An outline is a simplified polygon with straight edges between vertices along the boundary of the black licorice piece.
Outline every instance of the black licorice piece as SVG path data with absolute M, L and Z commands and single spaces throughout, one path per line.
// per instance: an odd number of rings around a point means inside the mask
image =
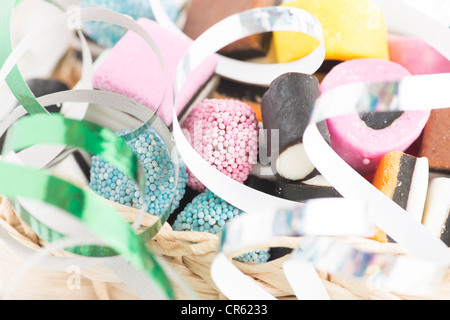
M 289 248 L 281 247 L 273 247 L 275 248 L 270 248 L 269 251 L 270 257 L 268 261 L 273 261 L 281 258 L 291 253 L 292 253 L 293 249 Z
M 274 181 L 269 180 L 260 178 L 254 175 L 249 175 L 247 179 L 244 183 L 247 186 L 259 191 L 266 193 L 270 195 L 275 195 L 275 190 L 276 186 L 274 182 Z
M 397 204 L 412 215 L 418 221 L 422 221 L 423 210 L 428 187 L 429 171 L 428 160 L 425 158 L 418 158 L 399 151 L 386 154 L 382 159 L 374 175 L 372 183 L 375 187 Z
M 422 222 L 426 197 L 428 188 L 429 172 L 428 160 L 425 158 L 418 158 L 399 151 L 387 153 L 382 159 L 374 175 L 372 183 L 377 189 L 406 211 L 418 222 Z M 379 230 L 376 237 L 377 240 L 383 242 L 396 242 L 383 232 Z
M 307 184 L 303 182 L 299 181 L 286 181 L 276 181 L 275 195 L 282 198 L 293 201 L 301 202 L 306 201 L 311 199 L 326 198 L 341 198 L 342 196 L 335 188 L 331 186 L 327 186 L 311 184 Z
M 37 98 L 46 95 L 53 93 L 69 90 L 68 86 L 64 83 L 60 81 L 56 80 L 48 79 L 31 79 L 26 82 L 31 91 Z M 60 107 L 56 105 L 52 105 L 44 108 L 51 113 L 60 113 Z M 0 150 L 2 150 L 4 142 L 6 135 L 6 131 L 1 138 L 0 136 Z
M 271 157 L 272 164 L 276 171 L 278 177 L 293 181 L 300 181 L 310 178 L 310 174 L 314 172 L 315 168 L 304 151 L 303 144 L 303 135 L 306 128 L 309 123 L 310 117 L 316 100 L 320 94 L 319 81 L 315 76 L 298 73 L 287 73 L 274 80 L 263 97 L 261 106 L 263 125 L 264 129 L 267 129 L 267 152 Z M 271 147 L 275 147 L 277 141 L 273 141 L 272 137 L 276 138 L 276 131 L 278 131 L 278 145 L 279 149 L 278 153 Z
M 368 113 L 364 113 L 360 115 L 361 120 L 363 120 L 368 127 L 373 129 L 376 130 L 380 130 L 384 129 L 388 127 L 397 119 L 402 116 L 404 112 L 393 112 L 375 113 L 372 112 Z
M 318 183 L 311 180 L 304 182 L 297 181 L 279 180 L 275 181 L 261 178 L 251 174 L 245 182 L 245 185 L 259 191 L 281 198 L 292 201 L 303 202 L 311 199 L 326 198 L 331 198 L 342 197 L 340 193 L 336 189 L 331 186 Z

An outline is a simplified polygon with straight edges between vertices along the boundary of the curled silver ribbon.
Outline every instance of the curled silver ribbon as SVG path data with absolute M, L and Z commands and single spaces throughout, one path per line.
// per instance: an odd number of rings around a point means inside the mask
M 202 40 L 196 39 L 195 42 L 201 41 L 209 44 L 204 48 L 215 52 L 222 49 L 224 43 L 231 43 L 244 37 L 255 34 L 276 31 L 292 31 L 304 33 L 313 37 L 319 41 L 318 47 L 307 56 L 299 60 L 287 63 L 264 64 L 238 60 L 219 55 L 219 60 L 216 72 L 220 76 L 240 82 L 268 87 L 275 78 L 287 72 L 298 72 L 311 74 L 317 71 L 325 58 L 325 48 L 322 27 L 320 23 L 314 16 L 303 10 L 293 8 L 267 7 L 255 9 L 228 17 L 216 24 L 201 35 Z M 149 0 L 157 22 L 182 36 L 187 37 L 171 20 L 167 15 L 159 0 Z M 196 54 L 188 59 L 203 59 Z M 222 39 L 217 41 L 218 33 Z M 187 69 L 185 75 L 189 74 Z M 181 85 L 184 80 L 180 80 Z
M 94 90 L 83 90 L 86 86 L 86 81 L 81 81 L 75 90 L 51 94 L 38 99 L 39 103 L 46 105 L 58 104 L 62 102 L 66 102 L 106 104 L 122 112 L 132 114 L 145 124 L 129 135 L 131 139 L 135 133 L 151 126 L 158 132 L 168 148 L 175 168 L 175 186 L 178 181 L 179 159 L 173 141 L 167 128 L 153 112 L 132 100 L 116 94 Z M 145 30 L 133 20 L 123 15 L 110 10 L 91 8 L 77 11 L 79 21 L 100 20 L 120 25 L 135 32 L 143 38 L 155 52 L 165 73 L 164 63 L 158 49 L 151 38 Z M 56 26 L 64 26 L 67 20 L 73 17 L 73 12 L 66 12 L 38 28 L 34 32 L 23 39 L 8 58 L 0 71 L 0 80 L 4 78 L 22 55 L 43 35 Z M 81 224 L 74 224 L 73 220 L 55 211 L 54 219 L 44 219 L 58 230 L 68 230 L 68 225 L 71 234 L 75 239 L 93 239 Z M 81 258 L 75 260 L 82 265 L 90 265 L 100 263 L 106 263 L 114 272 L 124 270 L 110 258 L 101 259 L 93 258 Z M 2 130 L 6 131 L 10 125 L 25 114 L 19 106 L 2 121 Z M 63 262 L 55 257 L 49 257 L 43 265 L 49 266 L 55 264 L 54 266 L 63 265 L 76 261 L 68 259 Z M 152 238 L 161 226 L 160 221 L 145 232 L 148 238 Z M 120 276 L 136 288 L 138 277 L 124 275 L 122 271 Z M 151 296 L 152 288 L 142 289 L 137 288 L 142 297 Z M 34 259 L 30 252 L 21 250 L 22 254 L 28 259 Z M 7 243 L 14 246 L 15 241 L 6 240 Z M 83 244 L 84 240 L 77 240 Z M 90 62 L 85 69 L 90 67 Z M 127 270 L 134 268 L 130 266 Z M 183 283 L 181 287 L 186 287 Z
M 294 253 L 291 258 L 291 263 L 308 261 L 318 269 L 336 275 L 342 275 L 367 281 L 369 285 L 375 287 L 400 294 L 423 297 L 429 296 L 434 293 L 434 289 L 442 282 L 448 269 L 443 265 L 422 260 L 409 256 L 384 253 L 371 252 L 357 248 L 341 240 L 338 240 L 327 237 L 318 237 L 320 238 L 307 237 L 302 244 Z
M 236 40 L 248 35 L 259 32 L 263 29 L 267 31 L 287 31 L 308 32 L 308 30 L 321 30 L 320 23 L 310 14 L 300 9 L 284 7 L 270 7 L 266 8 L 255 9 L 229 17 L 216 24 L 200 36 L 191 46 L 178 66 L 174 86 L 175 111 L 180 100 L 176 98 L 183 95 L 183 86 L 189 74 L 194 70 L 208 57 L 230 41 Z M 298 206 L 297 202 L 289 201 L 263 193 L 245 186 L 218 171 L 207 163 L 192 147 L 182 132 L 177 115 L 173 114 L 173 134 L 179 152 L 190 171 L 210 190 L 231 204 L 246 212 L 273 212 L 281 208 L 289 208 Z M 324 56 L 321 49 L 316 49 L 305 61 L 312 58 L 323 63 Z M 269 73 L 265 76 L 267 80 L 273 81 L 278 74 L 285 71 L 277 68 L 277 71 Z M 323 46 L 323 35 L 314 34 Z M 225 39 L 216 36 L 218 34 L 228 34 Z

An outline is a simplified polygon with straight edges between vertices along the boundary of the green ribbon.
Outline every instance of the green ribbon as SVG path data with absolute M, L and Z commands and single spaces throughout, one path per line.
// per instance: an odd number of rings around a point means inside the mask
M 29 114 L 49 114 L 38 102 L 23 78 L 17 66 L 16 65 L 7 77 L 6 81 L 13 94 L 20 103 Z M 16 4 L 16 0 L 2 0 L 2 6 L 0 10 L 0 39 L 2 40 L 0 46 L 0 65 L 3 65 L 12 51 L 11 38 L 10 36 L 11 32 L 11 21 L 14 8 Z
M 8 163 L 2 160 L 0 164 L 0 193 L 12 201 L 24 221 L 29 224 L 38 235 L 51 242 L 66 236 L 49 228 L 17 204 L 18 198 L 26 198 L 43 202 L 59 208 L 79 219 L 91 233 L 98 237 L 109 246 L 79 246 L 68 250 L 84 256 L 96 256 L 103 257 L 120 254 L 127 258 L 131 264 L 145 273 L 170 300 L 175 298 L 173 289 L 165 273 L 147 246 L 148 241 L 154 237 L 168 218 L 168 211 L 151 227 L 140 234 L 136 233 L 129 223 L 120 216 L 120 212 L 88 188 L 82 189 L 45 171 Z M 18 152 L 29 147 L 41 144 L 56 144 L 79 148 L 103 158 L 125 174 L 136 181 L 143 191 L 145 180 L 138 158 L 125 141 L 140 133 L 143 128 L 123 137 L 119 137 L 110 130 L 88 122 L 69 119 L 57 114 L 50 115 L 40 104 L 24 80 L 16 65 L 5 80 L 18 101 L 31 116 L 20 119 L 9 130 L 2 153 Z M 10 34 L 11 30 L 11 18 L 16 4 L 16 0 L 0 0 L 0 66 L 4 64 L 12 51 Z
M 13 206 L 15 211 L 20 217 L 35 233 L 38 237 L 50 243 L 56 242 L 63 239 L 67 239 L 67 236 L 48 227 L 37 219 L 19 204 L 13 201 L 11 203 Z M 110 247 L 94 245 L 79 245 L 77 246 L 63 249 L 66 251 L 78 255 L 88 257 L 113 257 L 119 255 L 116 251 Z
M 99 126 L 86 121 L 67 119 L 57 113 L 49 115 L 39 115 L 21 118 L 11 126 L 2 152 L 4 155 L 12 151 L 18 152 L 34 145 L 45 144 L 59 144 L 78 148 L 101 157 L 108 161 L 137 182 L 140 188 L 144 188 L 144 176 L 140 174 L 138 158 L 124 140 L 108 129 Z M 66 236 L 49 228 L 33 216 L 21 206 L 17 204 L 16 211 L 38 236 L 51 243 Z M 105 257 L 117 255 L 115 251 L 108 247 L 94 246 L 79 246 L 71 248 L 67 248 L 66 251 L 85 256 L 94 257 Z
M 146 245 L 149 241 L 145 234 L 136 234 L 132 229 L 129 223 L 119 216 L 119 212 L 102 198 L 89 189 L 84 190 L 70 183 L 49 174 L 44 171 L 0 162 L 0 194 L 4 195 L 14 203 L 18 197 L 22 197 L 41 201 L 64 210 L 82 221 L 87 228 L 110 246 L 80 246 L 73 248 L 68 248 L 70 252 L 91 257 L 104 257 L 122 254 L 134 265 L 147 273 L 172 300 L 174 296 L 173 290 L 163 271 Z M 4 156 L 13 151 L 17 152 L 34 145 L 45 144 L 61 144 L 79 148 L 102 157 L 137 181 L 144 181 L 139 172 L 139 162 L 135 154 L 123 138 L 119 137 L 112 131 L 86 121 L 67 119 L 57 113 L 49 115 L 35 115 L 31 117 L 23 117 L 13 124 L 8 132 L 3 151 Z M 50 229 L 22 208 L 19 209 L 21 216 L 38 235 L 51 242 L 65 237 L 64 235 Z
M 30 117 L 24 117 L 15 122 L 9 129 L 2 153 L 5 154 L 11 151 L 18 152 L 34 145 L 43 144 L 52 144 L 69 146 L 82 149 L 92 154 L 100 156 L 133 179 L 143 188 L 144 183 L 142 175 L 139 175 L 139 161 L 133 150 L 129 147 L 124 139 L 120 138 L 112 131 L 108 129 L 86 121 L 82 121 L 64 118 L 61 114 L 47 114 L 45 115 L 37 115 Z
M 145 272 L 170 299 L 174 299 L 173 289 L 166 275 L 147 246 L 123 219 L 115 208 L 111 206 L 104 200 L 88 189 L 84 190 L 70 183 L 49 174 L 44 171 L 11 164 L 0 161 L 0 176 L 5 183 L 0 183 L 0 193 L 12 200 L 17 200 L 17 196 L 44 202 L 64 210 L 82 221 L 91 232 L 110 245 L 119 253 L 124 255 L 134 266 Z
M 9 151 L 18 152 L 32 146 L 42 144 L 49 144 L 64 145 L 78 148 L 99 156 L 137 182 L 141 190 L 144 190 L 145 178 L 138 159 L 123 137 L 119 137 L 110 130 L 86 121 L 67 119 L 58 113 L 49 115 L 35 115 L 31 117 L 25 117 L 20 119 L 12 125 L 8 132 L 2 153 L 6 155 Z M 140 234 L 142 241 L 146 243 L 156 235 L 170 216 L 174 195 L 166 210 L 156 222 Z M 52 234 L 51 230 L 38 224 L 38 220 L 33 220 L 24 208 L 19 208 L 18 213 L 28 221 L 34 224 L 29 226 L 40 236 L 47 241 L 60 237 L 57 233 L 49 237 L 45 235 Z M 96 255 L 113 255 L 114 253 L 103 248 L 86 248 L 78 247 L 67 250 L 89 256 Z M 149 126 L 145 125 L 131 133 L 129 139 Z

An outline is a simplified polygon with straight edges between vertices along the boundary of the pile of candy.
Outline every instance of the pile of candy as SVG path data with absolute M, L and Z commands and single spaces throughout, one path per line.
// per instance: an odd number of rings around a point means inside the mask
M 196 93 L 191 92 L 189 101 L 185 99 L 184 109 L 176 111 L 180 116 L 186 115 L 182 125 L 194 148 L 208 163 L 235 180 L 260 190 L 267 184 L 271 185 L 268 193 L 291 200 L 304 202 L 309 199 L 325 197 L 340 197 L 339 193 L 323 179 L 310 161 L 302 146 L 303 135 L 314 107 L 315 100 L 322 94 L 344 84 L 363 81 L 395 81 L 412 74 L 444 73 L 450 71 L 450 62 L 422 40 L 388 34 L 382 11 L 368 1 L 346 0 L 337 7 L 334 1 L 300 1 L 287 2 L 282 5 L 306 10 L 318 18 L 324 30 L 326 53 L 324 65 L 315 75 L 308 75 L 294 72 L 280 76 L 268 88 L 236 83 L 228 79 L 221 79 L 215 89 L 207 93 L 207 99 L 196 105 L 191 105 L 192 97 L 198 94 L 208 81 L 212 81 L 212 67 L 217 63 L 212 56 L 206 70 L 195 70 L 202 75 L 202 81 L 193 83 Z M 427 146 L 432 139 L 441 143 L 449 136 L 448 124 L 435 125 L 429 124 L 430 113 L 448 114 L 448 110 L 435 111 L 395 112 L 383 114 L 370 113 L 330 118 L 320 129 L 333 148 L 353 169 L 371 181 L 376 173 L 374 185 L 379 188 L 382 180 L 399 179 L 389 183 L 401 187 L 401 191 L 382 191 L 421 221 L 426 199 L 429 169 L 419 166 L 424 173 L 406 174 L 419 168 L 402 163 L 394 176 L 380 162 L 392 152 L 404 152 L 421 162 L 421 157 L 428 157 L 430 170 L 450 170 L 449 158 L 441 155 L 448 147 L 431 148 Z M 130 54 L 136 50 L 143 52 L 145 44 L 132 33 L 127 33 L 100 64 L 94 76 L 94 87 L 123 94 L 145 103 L 150 108 L 156 104 L 155 92 L 149 95 L 146 84 L 158 81 L 162 75 L 155 70 L 158 64 L 148 64 L 147 55 L 138 56 Z M 295 32 L 275 32 L 271 35 L 250 36 L 218 52 L 224 55 L 238 59 L 258 57 L 283 63 L 303 58 L 317 47 L 317 40 Z M 224 2 L 216 3 L 212 7 L 207 1 L 195 0 L 190 3 L 182 30 L 194 40 L 214 24 L 234 13 L 257 7 L 280 5 L 279 1 L 234 1 L 232 5 Z M 251 171 L 258 158 L 258 122 L 261 128 L 268 130 L 266 145 L 268 153 L 276 164 L 272 175 L 259 175 Z M 141 13 L 140 22 L 156 39 L 162 33 L 168 33 L 158 44 L 162 52 L 173 49 L 174 42 L 186 41 L 183 37 L 147 20 Z M 201 225 L 202 220 L 193 219 L 191 223 L 186 222 L 190 217 L 184 216 L 191 211 L 188 205 L 176 221 L 190 224 L 189 228 L 178 226 L 180 230 L 210 229 L 206 226 L 223 227 L 224 219 Z M 189 179 L 187 186 L 201 193 L 208 192 L 203 184 L 188 169 Z M 94 39 L 100 43 L 114 41 L 110 34 L 99 29 Z M 275 150 L 271 150 L 272 130 L 279 133 L 279 155 L 275 158 Z M 164 55 L 170 66 L 180 62 L 181 50 L 178 56 Z M 143 4 L 131 1 L 128 6 L 123 6 L 124 13 Z M 388 238 L 381 232 L 375 239 L 386 242 Z M 437 157 L 446 161 L 437 168 L 435 162 Z M 168 78 L 173 82 L 175 69 L 171 69 Z M 161 114 L 170 115 L 163 104 Z M 408 46 L 423 49 L 411 51 Z M 126 193 L 126 200 L 134 195 Z M 88 25 L 85 30 L 89 36 L 90 30 Z M 119 60 L 128 62 L 120 66 Z M 171 14 L 173 19 L 179 14 Z M 440 116 L 441 121 L 449 121 Z M 350 15 L 356 18 L 348 20 Z M 165 120 L 170 126 L 171 120 Z

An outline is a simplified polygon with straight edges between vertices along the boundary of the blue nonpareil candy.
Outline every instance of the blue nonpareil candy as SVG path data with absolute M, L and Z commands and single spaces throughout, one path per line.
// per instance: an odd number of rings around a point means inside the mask
M 242 213 L 242 211 L 229 204 L 209 190 L 207 190 L 193 199 L 179 214 L 173 226 L 174 231 L 193 231 L 208 232 L 213 234 L 217 234 L 224 229 L 227 222 Z M 267 262 L 269 258 L 269 254 L 268 250 L 256 250 L 242 255 L 234 259 L 241 262 L 258 262 L 263 263 Z
M 94 7 L 110 9 L 129 16 L 136 20 L 140 18 L 147 18 L 152 20 L 156 20 L 150 6 L 150 0 L 82 0 L 79 7 L 86 8 Z M 113 47 L 123 36 L 127 30 L 119 26 L 107 23 L 94 21 L 83 23 L 83 30 L 87 36 L 102 46 L 107 47 Z M 179 17 L 181 9 L 180 6 L 180 0 L 165 0 L 160 2 L 164 7 L 168 16 L 174 21 Z
M 128 144 L 138 157 L 144 170 L 145 178 L 145 189 L 143 195 L 134 181 L 107 162 L 97 156 L 93 156 L 90 173 L 90 188 L 99 195 L 105 198 L 123 205 L 135 208 L 141 208 L 145 200 L 149 205 L 147 212 L 155 216 L 159 216 L 170 210 L 170 214 L 179 207 L 180 201 L 183 197 L 185 193 L 185 189 L 188 179 L 185 165 L 180 161 L 178 183 L 175 187 L 175 169 L 168 149 L 163 141 L 153 129 L 147 129 L 144 133 L 129 141 Z M 128 131 L 118 131 L 119 136 Z M 174 199 L 172 205 L 169 209 L 170 202 Z

